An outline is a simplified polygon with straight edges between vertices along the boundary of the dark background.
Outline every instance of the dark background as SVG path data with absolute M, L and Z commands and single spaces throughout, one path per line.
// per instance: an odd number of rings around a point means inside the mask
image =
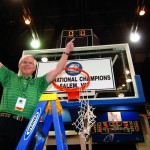
M 18 71 L 18 61 L 22 54 L 23 50 L 30 50 L 32 49 L 29 44 L 32 37 L 31 34 L 31 27 L 24 25 L 23 14 L 23 9 L 27 9 L 30 14 L 31 18 L 33 22 L 32 26 L 37 33 L 40 39 L 42 44 L 40 49 L 47 49 L 56 48 L 62 30 L 66 30 L 87 29 L 92 29 L 95 35 L 99 41 L 101 45 L 128 43 L 131 51 L 135 73 L 141 77 L 142 82 L 146 100 L 148 102 L 150 102 L 150 96 L 149 79 L 150 75 L 149 71 L 150 61 L 150 0 L 145 0 L 146 12 L 145 16 L 139 17 L 138 24 L 138 31 L 141 35 L 141 39 L 138 43 L 134 43 L 130 42 L 129 36 L 131 29 L 132 25 L 136 22 L 136 16 L 137 4 L 140 0 L 22 0 L 22 2 L 15 0 L 1 0 L 0 3 L 0 61 L 8 67 L 16 72 Z

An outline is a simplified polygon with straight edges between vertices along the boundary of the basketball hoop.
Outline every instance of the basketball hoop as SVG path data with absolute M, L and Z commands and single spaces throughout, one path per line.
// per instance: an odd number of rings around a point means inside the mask
M 55 83 L 57 82 L 54 81 L 52 82 L 53 86 L 59 90 L 61 91 L 65 91 L 68 95 L 68 101 L 75 101 L 80 99 L 80 91 L 82 91 L 89 86 L 90 82 L 90 78 L 89 74 L 85 71 L 79 68 L 68 67 L 70 68 L 65 68 L 62 70 L 72 70 L 70 71 L 74 70 L 78 70 L 78 71 L 83 73 L 87 76 L 87 80 L 88 79 L 86 84 L 84 84 L 80 87 L 73 88 L 69 88 L 63 87 Z

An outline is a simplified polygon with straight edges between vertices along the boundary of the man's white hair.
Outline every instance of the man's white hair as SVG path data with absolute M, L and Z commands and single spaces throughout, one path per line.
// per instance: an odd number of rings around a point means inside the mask
M 26 57 L 30 57 L 34 58 L 34 66 L 36 67 L 37 62 L 33 56 L 34 55 L 23 55 L 20 59 L 18 65 L 20 65 L 23 59 L 28 58 Z M 19 68 L 18 75 L 19 76 L 23 75 L 22 74 Z

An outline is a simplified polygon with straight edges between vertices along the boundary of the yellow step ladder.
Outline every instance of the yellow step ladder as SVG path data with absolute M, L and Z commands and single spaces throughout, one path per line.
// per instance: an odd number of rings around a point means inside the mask
M 68 148 L 66 140 L 65 130 L 61 113 L 63 112 L 62 107 L 57 96 L 58 95 L 54 93 L 52 94 L 42 94 L 42 96 L 41 96 L 38 104 L 28 124 L 17 146 L 16 150 L 27 150 L 31 141 L 31 140 L 36 139 L 36 141 L 34 145 L 34 149 L 32 150 L 42 150 L 43 148 L 47 137 L 51 126 L 53 122 L 55 134 L 56 138 L 57 150 L 68 150 Z

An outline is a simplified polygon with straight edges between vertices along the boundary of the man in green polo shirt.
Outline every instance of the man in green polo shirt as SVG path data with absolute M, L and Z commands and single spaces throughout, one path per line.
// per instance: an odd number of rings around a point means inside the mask
M 70 52 L 72 51 L 74 47 L 73 45 L 74 39 L 72 39 L 66 46 L 65 50 L 60 59 L 55 69 L 54 69 L 50 71 L 46 74 L 41 77 L 36 78 L 32 78 L 32 75 L 36 68 L 36 60 L 30 55 L 26 55 L 21 58 L 18 65 L 19 69 L 19 71 L 18 75 L 14 72 L 10 70 L 6 67 L 0 62 L 0 83 L 2 84 L 3 90 L 3 91 L 0 108 L 0 147 L 4 150 L 15 150 L 16 147 L 34 111 L 38 103 L 38 101 L 41 95 L 56 77 L 56 76 L 60 74 L 65 66 Z

